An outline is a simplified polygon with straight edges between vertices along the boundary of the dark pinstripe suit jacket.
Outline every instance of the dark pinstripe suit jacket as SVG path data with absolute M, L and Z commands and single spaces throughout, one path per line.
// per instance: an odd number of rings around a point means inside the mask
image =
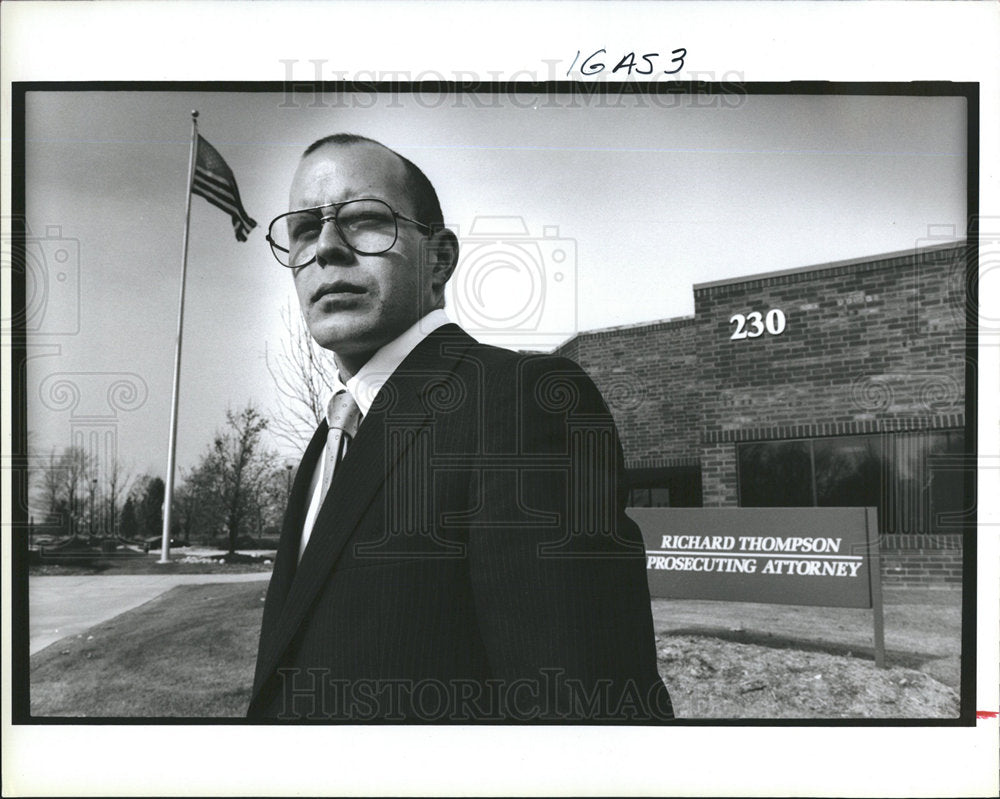
M 326 425 L 320 424 L 297 472 L 265 605 L 249 718 L 370 722 L 492 722 L 653 723 L 672 717 L 670 700 L 658 674 L 641 536 L 624 512 L 622 452 L 610 414 L 593 383 L 573 362 L 558 357 L 522 355 L 478 343 L 453 324 L 434 331 L 407 357 L 380 392 L 333 479 L 300 564 L 296 560 L 310 476 L 324 446 Z

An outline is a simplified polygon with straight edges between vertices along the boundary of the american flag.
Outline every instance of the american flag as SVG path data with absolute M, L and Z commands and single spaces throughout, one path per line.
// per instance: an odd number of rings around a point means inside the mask
M 233 172 L 215 148 L 198 134 L 196 162 L 192 188 L 193 193 L 201 196 L 230 215 L 237 240 L 242 242 L 247 240 L 247 235 L 257 224 L 247 213 L 243 207 Z

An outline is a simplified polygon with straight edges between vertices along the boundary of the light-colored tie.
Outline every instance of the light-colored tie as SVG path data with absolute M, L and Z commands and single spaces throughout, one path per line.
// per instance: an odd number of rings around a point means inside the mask
M 332 397 L 328 406 L 327 414 L 328 432 L 325 452 L 323 496 L 327 493 L 335 468 L 346 452 L 347 446 L 356 434 L 361 420 L 361 411 L 349 391 L 342 390 Z

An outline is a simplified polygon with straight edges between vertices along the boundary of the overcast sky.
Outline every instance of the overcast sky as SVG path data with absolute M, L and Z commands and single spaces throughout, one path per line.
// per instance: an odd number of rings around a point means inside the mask
M 478 338 L 505 346 L 550 349 L 576 332 L 692 314 L 692 284 L 899 250 L 958 237 L 965 225 L 965 101 L 949 98 L 777 96 L 611 98 L 602 103 L 573 98 L 414 95 L 294 96 L 255 93 L 31 92 L 27 96 L 26 190 L 32 261 L 28 300 L 29 354 L 28 396 L 31 445 L 40 450 L 68 445 L 87 419 L 116 426 L 119 457 L 136 472 L 165 473 L 190 132 L 190 109 L 200 110 L 199 131 L 226 159 L 236 176 L 246 209 L 259 224 L 246 243 L 236 243 L 228 216 L 197 196 L 192 205 L 178 444 L 178 464 L 192 466 L 229 408 L 254 401 L 270 411 L 278 408 L 263 353 L 281 348 L 281 308 L 296 303 L 290 274 L 272 259 L 264 237 L 269 219 L 287 209 L 288 186 L 300 153 L 313 139 L 345 130 L 376 138 L 419 164 L 438 189 L 445 217 L 465 246 L 448 304 L 450 314 Z

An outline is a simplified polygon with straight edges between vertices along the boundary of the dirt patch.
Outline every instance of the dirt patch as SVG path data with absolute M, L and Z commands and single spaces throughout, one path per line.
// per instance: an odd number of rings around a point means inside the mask
M 662 636 L 718 639 L 737 644 L 758 645 L 768 650 L 797 650 L 827 654 L 870 663 L 874 660 L 873 615 L 871 610 L 695 600 L 657 600 L 652 605 L 656 634 Z M 921 672 L 957 691 L 961 682 L 962 590 L 886 589 L 885 594 L 885 652 L 887 665 Z
M 959 711 L 959 693 L 922 672 L 900 666 L 879 670 L 872 661 L 824 652 L 771 647 L 689 635 L 657 635 L 659 669 L 670 691 L 678 718 L 763 719 L 792 718 L 955 718 Z

